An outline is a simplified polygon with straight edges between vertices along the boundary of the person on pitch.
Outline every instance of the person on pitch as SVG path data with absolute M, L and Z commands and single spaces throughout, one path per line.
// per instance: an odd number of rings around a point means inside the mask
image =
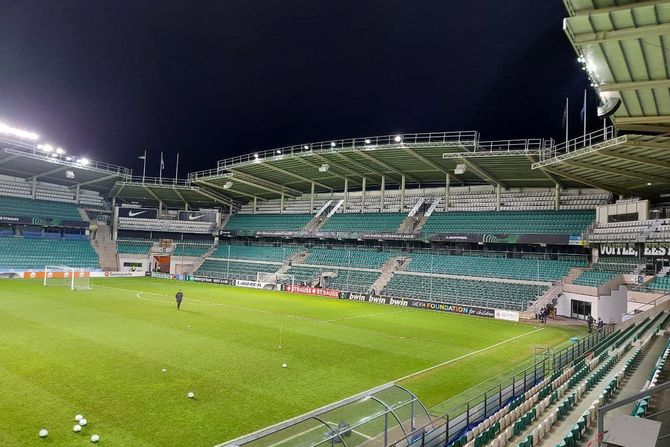
M 183 294 L 181 290 L 180 288 L 175 296 L 177 308 L 179 311 L 183 298 Z

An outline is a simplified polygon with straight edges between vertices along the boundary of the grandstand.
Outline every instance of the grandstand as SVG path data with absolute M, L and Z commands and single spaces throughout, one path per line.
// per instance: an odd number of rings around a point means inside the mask
M 597 93 L 604 122 L 593 131 L 562 142 L 541 138 L 486 141 L 477 131 L 410 133 L 329 140 L 268 149 L 220 160 L 210 169 L 189 173 L 187 178 L 138 177 L 128 168 L 55 152 L 51 146 L 4 125 L 0 129 L 0 274 L 34 276 L 48 265 L 62 265 L 106 275 L 147 275 L 303 293 L 372 303 L 533 322 L 541 309 L 553 309 L 560 324 L 579 324 L 593 316 L 608 325 L 564 349 L 548 350 L 534 358 L 532 377 L 529 370 L 483 395 L 483 401 L 468 401 L 465 412 L 451 409 L 439 415 L 426 411 L 422 425 L 396 429 L 396 444 L 435 447 L 585 445 L 595 433 L 599 411 L 619 398 L 626 387 L 649 394 L 624 409 L 634 417 L 670 421 L 658 416 L 668 396 L 652 396 L 656 384 L 667 376 L 670 281 L 670 175 L 670 99 L 666 51 L 670 6 L 664 2 L 566 1 L 565 32 Z M 327 420 L 328 432 L 309 445 L 339 444 L 354 431 Z M 264 447 L 281 444 L 281 435 L 293 440 L 292 423 L 285 424 L 267 445 L 243 438 L 226 446 Z M 409 392 L 401 397 L 420 406 L 416 396 Z M 407 333 L 384 336 L 404 342 Z M 362 436 L 371 442 L 382 435 L 376 432 Z M 380 390 L 370 393 L 381 400 Z

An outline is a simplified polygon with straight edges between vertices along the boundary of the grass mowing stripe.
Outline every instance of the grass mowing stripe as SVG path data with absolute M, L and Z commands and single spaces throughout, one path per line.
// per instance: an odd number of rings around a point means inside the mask
M 511 338 L 497 343 L 488 347 L 475 351 L 468 353 L 456 358 L 448 360 L 437 365 L 432 366 L 423 370 L 412 373 L 397 379 L 393 382 L 400 382 L 420 375 L 433 370 L 456 362 L 471 356 L 493 349 L 497 347 L 526 336 L 543 330 L 545 328 L 539 328 L 532 331 Z

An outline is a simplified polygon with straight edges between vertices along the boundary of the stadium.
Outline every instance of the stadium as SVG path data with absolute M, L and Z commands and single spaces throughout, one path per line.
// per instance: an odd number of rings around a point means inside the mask
M 0 373 L 0 446 L 77 446 L 92 442 L 110 446 L 341 447 L 663 446 L 670 440 L 669 394 L 665 361 L 670 351 L 670 63 L 667 56 L 670 33 L 670 1 L 565 0 L 564 32 L 598 99 L 602 128 L 560 141 L 549 138 L 490 140 L 473 130 L 372 135 L 267 148 L 218 160 L 209 168 L 177 177 L 152 176 L 66 150 L 29 128 L 40 123 L 0 123 Z

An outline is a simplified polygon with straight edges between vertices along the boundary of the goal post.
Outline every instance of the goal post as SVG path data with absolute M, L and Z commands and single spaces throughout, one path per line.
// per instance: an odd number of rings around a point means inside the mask
M 294 285 L 294 275 L 290 274 L 285 274 L 262 272 L 257 272 L 257 276 L 256 280 L 258 283 L 262 283 L 280 285 Z
M 45 267 L 44 271 L 43 286 L 65 286 L 73 290 L 84 290 L 92 288 L 91 281 L 90 271 L 86 269 L 60 265 L 59 266 L 49 265 Z

